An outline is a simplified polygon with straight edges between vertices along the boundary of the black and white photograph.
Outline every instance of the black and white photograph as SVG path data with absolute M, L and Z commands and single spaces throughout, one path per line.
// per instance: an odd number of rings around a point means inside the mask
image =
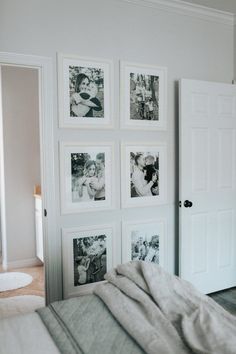
M 97 153 L 71 153 L 71 161 L 72 195 L 72 203 L 83 202 L 102 201 L 106 199 L 105 176 L 105 152 L 99 152 Z
M 167 68 L 134 63 L 130 63 L 121 61 L 120 67 L 121 87 L 121 128 L 128 129 L 159 130 L 165 130 L 167 117 L 166 118 L 167 104 Z
M 100 68 L 94 68 L 74 66 L 69 66 L 69 79 L 70 101 L 70 117 L 85 117 L 94 118 L 92 117 L 100 118 L 104 118 L 104 71 Z
M 93 129 L 108 128 L 112 128 L 113 112 L 113 63 L 109 60 L 94 58 L 79 57 L 74 55 L 66 55 L 58 53 L 58 81 L 59 103 L 59 121 L 60 127 Z
M 106 254 L 107 250 L 106 243 L 107 236 L 104 234 L 102 235 L 91 236 L 81 238 L 77 238 L 73 239 L 73 248 L 74 270 L 74 286 L 78 286 L 98 282 L 104 280 L 104 275 L 107 271 Z
M 159 196 L 159 152 L 130 152 L 130 198 L 153 196 Z
M 165 231 L 166 229 L 164 220 L 144 220 L 146 221 L 134 222 L 123 222 L 122 227 L 122 262 L 139 260 L 148 262 L 152 262 L 159 265 L 164 265 L 165 251 Z
M 61 173 L 61 204 L 62 214 L 67 213 L 86 212 L 101 209 L 108 209 L 112 208 L 112 190 L 113 168 L 113 143 L 106 143 L 106 145 L 102 145 L 101 143 L 71 143 L 61 142 L 60 147 Z
M 166 203 L 167 185 L 167 177 L 166 144 L 163 143 L 159 144 L 146 143 L 143 145 L 132 145 L 128 143 L 121 143 L 122 178 L 121 183 L 122 191 L 122 206 L 125 207 L 148 206 L 162 204 Z
M 151 262 L 158 264 L 159 264 L 159 260 L 160 256 L 159 251 L 159 235 L 151 235 L 137 231 L 132 231 L 131 236 L 131 260 L 139 260 Z
M 130 120 L 138 120 L 157 121 L 159 118 L 159 76 L 149 75 L 134 73 L 130 73 Z
M 114 263 L 113 254 L 113 248 L 115 225 L 111 224 L 102 224 L 100 225 L 90 225 L 74 228 L 62 229 L 63 271 L 63 289 L 65 298 L 91 293 L 98 282 L 103 282 L 105 273 L 112 269 Z

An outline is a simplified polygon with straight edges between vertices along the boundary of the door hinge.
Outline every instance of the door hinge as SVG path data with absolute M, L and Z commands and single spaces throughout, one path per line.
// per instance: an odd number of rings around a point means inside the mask
M 48 210 L 44 209 L 44 217 L 47 217 L 47 211 Z

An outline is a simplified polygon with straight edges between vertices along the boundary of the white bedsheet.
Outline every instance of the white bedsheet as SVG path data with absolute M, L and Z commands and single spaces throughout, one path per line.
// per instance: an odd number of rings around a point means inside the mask
M 39 316 L 37 313 L 29 313 L 31 314 L 22 315 L 8 318 L 0 320 L 0 354 L 59 354 L 59 352 L 51 337 Z

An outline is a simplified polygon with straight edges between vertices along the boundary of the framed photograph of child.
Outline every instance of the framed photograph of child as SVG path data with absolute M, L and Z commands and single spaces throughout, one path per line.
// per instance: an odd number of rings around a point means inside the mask
M 121 105 L 121 128 L 126 129 L 158 130 L 165 130 L 167 127 L 167 68 L 121 61 L 120 66 L 120 73 L 121 91 L 120 89 Z
M 63 286 L 64 298 L 91 293 L 95 285 L 99 282 L 104 281 L 104 274 L 113 267 L 113 255 L 114 225 L 98 225 L 67 229 L 62 229 L 63 271 Z
M 58 85 L 59 107 L 59 126 L 63 128 L 99 128 L 103 129 L 112 127 L 113 107 L 113 64 L 110 60 L 80 57 L 72 55 L 65 55 L 58 53 Z
M 166 230 L 166 220 L 162 219 L 158 220 L 157 219 L 153 220 L 146 220 L 138 222 L 136 221 L 122 222 L 122 263 L 130 261 L 139 260 L 143 261 L 152 262 L 166 268 L 166 259 L 167 261 L 166 252 L 166 241 L 167 237 Z
M 166 203 L 167 191 L 166 192 L 167 186 L 166 182 L 167 178 L 167 161 L 166 144 L 157 144 L 153 143 L 148 144 L 138 145 L 124 143 L 121 145 L 122 165 L 122 207 L 151 206 Z
M 113 208 L 114 193 L 112 191 L 114 184 L 112 183 L 113 177 L 113 143 L 84 143 L 62 142 L 60 144 L 60 170 L 61 192 L 61 210 L 62 214 L 93 211 L 109 209 Z

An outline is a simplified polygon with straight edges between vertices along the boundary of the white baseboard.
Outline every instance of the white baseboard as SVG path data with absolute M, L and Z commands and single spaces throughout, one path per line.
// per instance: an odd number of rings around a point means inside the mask
M 11 269 L 19 268 L 30 267 L 42 265 L 42 263 L 37 257 L 33 258 L 21 260 L 7 262 L 7 268 L 8 270 Z

